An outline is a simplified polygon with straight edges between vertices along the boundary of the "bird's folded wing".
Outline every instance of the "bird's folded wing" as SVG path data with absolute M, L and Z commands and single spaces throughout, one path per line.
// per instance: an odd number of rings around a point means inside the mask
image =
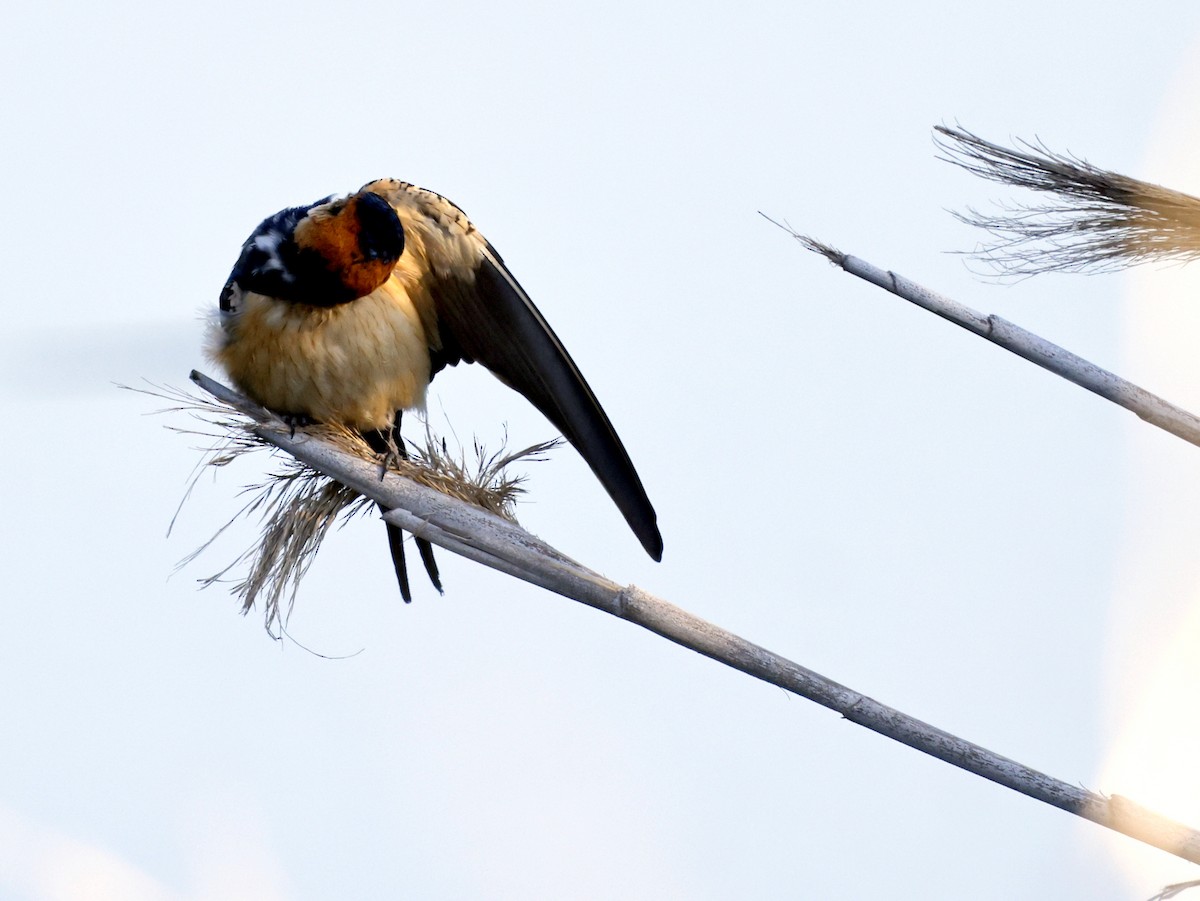
M 521 393 L 553 423 L 585 459 L 620 510 L 648 553 L 656 560 L 661 559 L 662 544 L 655 513 L 628 454 L 608 418 L 566 349 L 489 244 L 471 283 L 453 278 L 444 280 L 433 293 L 443 342 L 443 353 L 457 351 L 463 360 L 481 363 L 509 386 Z
M 605 413 L 565 348 L 501 259 L 455 205 L 435 194 L 394 182 L 388 185 L 389 197 L 414 240 L 406 246 L 427 257 L 427 286 L 434 308 L 440 347 L 432 348 L 434 370 L 460 361 L 480 363 L 525 397 L 554 424 L 583 457 L 612 498 L 647 552 L 656 560 L 661 559 L 662 543 L 654 509 L 628 454 Z

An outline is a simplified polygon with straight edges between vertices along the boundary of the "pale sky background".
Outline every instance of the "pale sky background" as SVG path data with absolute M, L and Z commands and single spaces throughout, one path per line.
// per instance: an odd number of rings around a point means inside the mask
M 620 582 L 631 582 L 895 707 L 1067 781 L 1125 795 L 1200 826 L 1195 708 L 1200 454 L 1109 404 L 826 265 L 758 216 L 759 209 L 852 252 L 1032 329 L 1189 407 L 1200 409 L 1200 274 L 1178 268 L 1090 278 L 1053 276 L 1003 286 L 979 278 L 954 254 L 979 240 L 945 210 L 1012 196 L 936 160 L 930 126 L 955 120 L 993 140 L 1035 136 L 1107 167 L 1200 193 L 1200 4 L 1052 3 L 451 4 L 27 4 L 9 11 L 0 41 L 6 319 L 0 334 L 4 540 L 0 547 L 0 900 L 11 901 L 316 901 L 322 899 L 1144 898 L 1197 868 L 918 754 L 648 633 L 443 553 L 444 598 L 417 579 L 414 605 L 399 602 L 380 524 L 363 518 L 331 537 L 301 590 L 289 631 L 328 660 L 271 638 L 221 589 L 196 586 L 251 540 L 248 524 L 178 575 L 173 566 L 228 518 L 261 462 L 201 481 L 169 539 L 165 534 L 199 454 L 157 401 L 112 387 L 144 379 L 181 386 L 201 358 L 201 328 L 244 238 L 266 214 L 389 175 L 416 182 L 455 199 L 496 246 L 574 355 L 626 442 L 660 515 L 666 556 L 651 563 L 573 450 L 535 468 L 521 521 L 547 541 Z M 464 438 L 530 443 L 552 433 L 532 407 L 475 367 L 438 377 L 429 409 Z

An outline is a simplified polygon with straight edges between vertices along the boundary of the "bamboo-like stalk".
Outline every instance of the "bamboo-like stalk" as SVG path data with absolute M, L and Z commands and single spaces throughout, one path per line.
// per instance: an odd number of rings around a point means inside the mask
M 1200 832 L 1164 817 L 1120 796 L 1104 796 L 1054 778 L 909 716 L 744 639 L 632 585 L 624 587 L 571 560 L 513 523 L 389 472 L 381 476 L 379 465 L 347 453 L 333 444 L 294 430 L 215 381 L 194 372 L 191 378 L 212 395 L 240 409 L 257 422 L 251 429 L 258 437 L 388 508 L 384 518 L 450 551 L 643 627 L 684 647 L 834 710 L 853 722 L 972 773 L 1196 863 L 1200 864 Z
M 1200 417 L 1081 357 L 997 315 L 981 313 L 889 270 L 884 270 L 866 261 L 843 252 L 776 222 L 808 249 L 824 256 L 845 271 L 890 292 L 1107 399 L 1133 412 L 1146 421 L 1195 445 L 1200 445 Z

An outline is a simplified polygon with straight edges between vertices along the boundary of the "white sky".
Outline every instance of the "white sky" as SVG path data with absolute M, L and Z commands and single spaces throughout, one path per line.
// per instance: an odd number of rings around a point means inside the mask
M 1054 276 L 1002 287 L 979 279 L 954 254 L 978 239 L 945 211 L 1009 196 L 936 160 L 929 127 L 955 120 L 992 139 L 1036 136 L 1101 165 L 1198 192 L 1200 5 L 1066 1 L 990 7 L 932 2 L 540 5 L 464 4 L 28 4 L 11 11 L 0 38 L 7 315 L 0 336 L 4 601 L 0 623 L 0 898 L 16 901 L 306 901 L 316 899 L 1146 898 L 1167 882 L 1200 875 L 1166 855 L 938 763 L 625 624 L 443 554 L 444 599 L 418 581 L 415 604 L 399 603 L 380 524 L 360 519 L 331 538 L 302 589 L 289 631 L 332 661 L 272 640 L 220 590 L 195 586 L 250 540 L 249 526 L 173 578 L 172 567 L 230 516 L 255 467 L 202 480 L 171 538 L 163 537 L 198 455 L 151 400 L 112 387 L 145 379 L 182 386 L 201 359 L 199 314 L 212 305 L 245 236 L 267 213 L 391 175 L 454 198 L 495 244 L 577 360 L 626 442 L 661 516 L 665 562 L 651 563 L 573 451 L 535 468 L 522 522 L 566 552 L 903 710 L 1065 780 L 1134 797 L 1200 825 L 1194 774 L 1200 736 L 1171 729 L 1192 718 L 1194 637 L 1197 452 L 1108 404 L 822 263 L 756 215 L 759 210 L 991 313 L 996 312 L 1195 409 L 1196 276 L 1177 270 L 1091 278 Z M 439 375 L 431 397 L 462 438 L 531 442 L 551 434 L 534 410 L 478 369 Z

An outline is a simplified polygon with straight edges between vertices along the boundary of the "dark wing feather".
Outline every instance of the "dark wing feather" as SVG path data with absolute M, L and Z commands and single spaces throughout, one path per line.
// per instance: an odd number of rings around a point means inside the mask
M 527 399 L 554 424 L 583 457 L 617 505 L 645 549 L 656 561 L 661 559 L 663 546 L 654 510 L 628 454 L 603 409 L 558 338 L 489 243 L 484 249 L 473 283 L 453 276 L 439 279 L 432 292 L 443 346 L 434 361 L 435 368 L 460 361 L 478 362 Z

